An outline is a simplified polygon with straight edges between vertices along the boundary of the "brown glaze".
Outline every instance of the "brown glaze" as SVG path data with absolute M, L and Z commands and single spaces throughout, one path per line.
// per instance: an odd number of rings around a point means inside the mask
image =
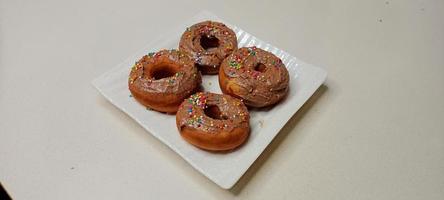
M 223 93 L 231 95 L 243 99 L 245 104 L 252 107 L 263 107 L 275 104 L 287 94 L 289 89 L 289 75 L 287 69 L 280 59 L 271 53 L 256 47 L 244 47 L 235 51 L 222 62 L 219 74 L 219 83 Z
M 192 57 L 202 73 L 205 74 L 218 74 L 220 64 L 224 58 L 231 54 L 233 50 L 237 49 L 237 39 L 235 34 L 232 30 L 222 23 L 209 21 L 205 21 L 196 24 L 188 28 L 182 35 L 179 46 L 180 50 L 187 53 Z
M 139 61 L 137 61 L 131 70 L 128 83 L 129 89 L 136 100 L 145 106 L 161 112 L 172 113 L 176 112 L 181 102 L 195 92 L 201 82 L 201 76 L 190 57 L 185 53 L 175 50 L 162 50 L 156 53 L 151 53 L 142 57 Z
M 183 138 L 190 143 L 202 149 L 218 151 L 232 149 L 242 144 L 247 139 L 250 130 L 249 123 L 249 114 L 247 109 L 241 100 L 235 98 L 228 95 L 210 93 L 206 92 L 200 92 L 191 96 L 182 103 L 176 115 L 176 123 L 180 133 Z

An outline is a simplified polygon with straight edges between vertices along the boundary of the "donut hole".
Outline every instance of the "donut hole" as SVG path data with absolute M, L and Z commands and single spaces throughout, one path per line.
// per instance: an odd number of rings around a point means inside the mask
M 254 70 L 262 73 L 265 72 L 267 67 L 266 68 L 265 64 L 261 63 L 257 63 L 259 64 L 255 65 Z
M 210 49 L 219 47 L 219 39 L 213 36 L 206 35 L 202 35 L 200 39 L 200 45 L 201 45 L 203 49 L 208 50 Z
M 227 116 L 223 115 L 218 106 L 214 105 L 208 105 L 204 110 L 205 115 L 213 119 L 220 120 L 227 120 L 228 118 Z
M 177 70 L 175 70 L 172 66 L 164 65 L 158 67 L 152 71 L 151 76 L 156 80 L 157 80 L 174 76 L 176 74 Z

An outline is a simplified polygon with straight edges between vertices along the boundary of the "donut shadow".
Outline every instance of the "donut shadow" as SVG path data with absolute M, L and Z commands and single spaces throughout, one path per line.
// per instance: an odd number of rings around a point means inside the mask
M 202 84 L 201 84 L 194 90 L 193 94 L 200 92 L 205 92 L 205 90 Z
M 260 155 L 253 163 L 245 173 L 232 188 L 227 191 L 235 195 L 239 195 L 248 183 L 253 177 L 260 169 L 266 161 L 280 145 L 285 139 L 292 131 L 296 127 L 298 123 L 313 106 L 317 100 L 321 98 L 323 94 L 327 91 L 328 87 L 322 84 L 315 92 L 307 101 L 290 119 L 271 142 Z M 264 108 L 260 108 L 260 110 L 265 109 L 270 109 L 273 107 L 268 107 Z

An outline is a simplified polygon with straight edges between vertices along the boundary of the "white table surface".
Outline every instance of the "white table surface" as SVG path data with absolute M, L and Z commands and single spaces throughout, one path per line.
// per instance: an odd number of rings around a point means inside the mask
M 100 1 L 26 1 L 0 0 L 0 181 L 13 199 L 280 199 L 444 199 L 444 0 L 336 1 L 313 0 L 272 2 L 232 1 L 226 3 L 211 1 L 125 1 L 120 2 Z M 235 187 L 229 191 L 220 188 L 195 170 L 176 154 L 103 98 L 91 85 L 91 80 L 122 61 L 164 31 L 202 10 L 206 9 L 307 62 L 326 67 L 329 73 L 328 81 L 291 120 Z

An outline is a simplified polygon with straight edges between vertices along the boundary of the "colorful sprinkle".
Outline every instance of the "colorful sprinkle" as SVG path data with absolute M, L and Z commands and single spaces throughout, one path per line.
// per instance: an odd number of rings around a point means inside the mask
M 255 52 L 256 48 L 257 47 L 250 47 L 252 48 L 248 48 L 249 55 L 255 56 L 256 54 L 256 50 Z
M 135 71 L 137 68 L 137 63 L 133 65 L 131 69 L 131 71 Z
M 242 65 L 235 61 L 230 61 L 229 63 L 230 67 L 238 70 L 239 69 L 243 66 Z
M 203 96 L 202 93 L 197 93 L 192 95 L 191 95 L 189 99 L 188 98 L 188 102 L 195 106 L 197 106 L 203 108 L 205 107 L 206 103 L 206 96 Z
M 177 72 L 175 75 L 175 77 L 178 77 L 183 75 L 185 73 L 183 72 Z
M 227 48 L 228 50 L 232 50 L 233 49 L 233 45 L 230 43 L 228 43 Z
M 192 126 L 196 128 L 201 127 L 201 126 L 203 123 L 203 116 L 199 116 L 193 115 L 192 118 L 188 118 L 186 121 L 187 124 Z

